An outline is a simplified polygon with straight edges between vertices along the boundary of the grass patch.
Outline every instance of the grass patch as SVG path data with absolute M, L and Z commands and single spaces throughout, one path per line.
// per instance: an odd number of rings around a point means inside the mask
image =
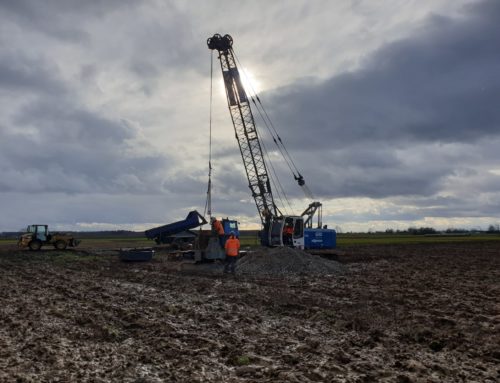
M 500 241 L 500 235 L 490 234 L 480 234 L 454 235 L 450 234 L 438 235 L 418 235 L 377 233 L 373 234 L 362 233 L 360 234 L 343 234 L 337 234 L 337 246 L 341 247 L 361 245 L 387 245 L 410 244 L 467 243 L 490 241 Z M 259 237 L 252 235 L 246 235 L 242 234 L 239 239 L 242 247 L 249 247 L 260 246 L 260 241 Z
M 419 235 L 391 234 L 378 233 L 376 234 L 337 234 L 337 245 L 340 247 L 345 246 L 368 245 L 414 244 L 453 243 L 468 243 L 490 241 L 500 241 L 500 236 L 496 235 L 481 234 L 459 235 Z
M 250 359 L 248 356 L 244 355 L 240 356 L 237 356 L 232 359 L 232 364 L 236 365 L 237 366 L 245 366 L 250 364 Z
M 0 239 L 0 245 L 17 245 L 18 241 L 17 239 Z
M 243 247 L 247 247 L 260 246 L 260 238 L 256 236 L 250 236 L 240 235 L 239 239 L 240 241 L 240 245 Z
M 102 246 L 116 245 L 116 247 L 151 247 L 157 244 L 155 242 L 144 237 L 140 237 L 134 238 L 126 237 L 128 238 L 82 238 L 81 246 L 82 245 L 98 248 Z

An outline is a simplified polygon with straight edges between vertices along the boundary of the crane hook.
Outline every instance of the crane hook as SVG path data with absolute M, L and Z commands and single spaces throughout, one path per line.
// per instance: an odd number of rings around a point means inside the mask
M 295 176 L 294 174 L 294 179 L 297 180 L 299 186 L 303 186 L 305 185 L 305 181 L 302 175 L 299 172 L 298 176 Z

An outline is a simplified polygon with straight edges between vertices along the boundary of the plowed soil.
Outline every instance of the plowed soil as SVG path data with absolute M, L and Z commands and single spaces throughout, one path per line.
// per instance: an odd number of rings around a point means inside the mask
M 193 265 L 158 253 L 149 263 L 122 263 L 114 251 L 106 250 L 21 252 L 13 249 L 0 249 L 0 382 L 472 382 L 498 382 L 500 377 L 500 244 L 493 242 L 465 244 L 354 247 L 344 250 L 338 260 L 343 264 L 343 273 L 266 276 L 240 274 L 224 277 L 219 264 Z

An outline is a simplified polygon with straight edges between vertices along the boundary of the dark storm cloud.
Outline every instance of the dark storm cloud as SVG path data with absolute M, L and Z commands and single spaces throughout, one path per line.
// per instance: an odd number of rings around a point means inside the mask
M 471 199 L 472 200 L 465 200 L 461 198 L 453 197 L 433 197 L 429 198 L 425 198 L 412 200 L 412 204 L 417 208 L 415 211 L 422 215 L 429 214 L 431 211 L 433 216 L 448 217 L 473 217 L 496 216 L 500 216 L 500 207 L 499 200 L 482 201 L 478 204 L 479 201 Z
M 89 144 L 98 146 L 107 145 L 112 145 L 117 142 L 121 144 L 125 139 L 133 137 L 134 132 L 124 124 L 103 117 L 97 113 L 86 110 L 78 107 L 78 104 L 66 102 L 57 98 L 46 99 L 36 101 L 21 109 L 17 114 L 13 122 L 18 126 L 34 126 L 38 128 L 47 141 L 62 142 L 70 140 L 80 144 Z
M 463 148 L 419 145 L 409 148 L 402 148 L 398 150 L 387 144 L 373 145 L 362 141 L 343 148 L 330 151 L 323 150 L 316 152 L 313 159 L 306 153 L 299 152 L 296 159 L 307 182 L 314 194 L 318 196 L 357 197 L 369 196 L 375 198 L 381 198 L 397 195 L 431 195 L 442 190 L 444 181 L 449 176 L 460 170 L 463 177 L 468 178 L 465 170 L 467 165 L 475 165 L 474 155 L 469 152 L 462 152 Z M 288 190 L 295 190 L 294 195 L 298 196 L 299 190 L 290 186 Z
M 4 18 L 19 25 L 25 30 L 30 30 L 36 33 L 42 33 L 60 40 L 76 43 L 87 42 L 91 36 L 81 26 L 81 21 L 88 19 L 99 19 L 106 15 L 114 12 L 122 6 L 129 6 L 135 3 L 133 0 L 89 0 L 85 1 L 73 0 L 60 1 L 58 0 L 47 0 L 43 1 L 29 0 L 18 0 L 14 1 L 4 1 L 0 2 L 0 11 L 5 15 Z
M 157 178 L 167 162 L 174 163 L 168 156 L 152 154 L 135 154 L 133 145 L 128 143 L 138 138 L 139 132 L 124 121 L 106 116 L 99 112 L 88 108 L 64 80 L 55 64 L 44 58 L 33 59 L 19 54 L 9 56 L 2 51 L 0 63 L 0 97 L 4 97 L 4 124 L 0 123 L 1 140 L 0 145 L 0 168 L 2 172 L 0 191 L 16 191 L 38 193 L 50 191 L 74 193 L 81 192 L 117 192 L 143 193 L 161 190 L 161 182 Z
M 139 193 L 159 191 L 162 183 L 155 179 L 169 161 L 166 156 L 123 154 L 133 149 L 126 142 L 136 137 L 136 133 L 119 121 L 114 121 L 82 108 L 76 109 L 74 105 L 58 104 L 43 101 L 36 105 L 30 105 L 21 111 L 21 115 L 15 122 L 17 127 L 21 127 L 31 133 L 12 132 L 0 126 L 4 140 L 0 144 L 3 176 L 0 182 L 0 191 L 44 192 L 53 191 L 74 193 L 81 192 L 118 192 Z
M 0 9 L 7 24 L 37 35 L 41 33 L 49 37 L 86 47 L 90 47 L 95 44 L 92 27 L 94 22 L 101 29 L 102 23 L 111 24 L 112 34 L 97 37 L 106 48 L 106 54 L 120 59 L 129 70 L 139 76 L 156 77 L 168 67 L 173 66 L 196 67 L 201 73 L 206 74 L 205 63 L 201 63 L 193 53 L 193 46 L 200 45 L 194 40 L 190 19 L 187 14 L 180 11 L 175 3 L 169 2 L 158 4 L 141 3 L 131 0 L 124 1 L 120 0 L 102 1 L 98 0 L 84 1 L 73 0 L 67 1 L 50 1 L 20 0 L 0 2 Z
M 79 3 L 82 4 L 87 2 L 76 2 L 71 1 L 67 2 L 47 1 L 41 2 L 30 0 L 21 0 L 17 1 L 4 1 L 0 2 L 0 10 L 4 15 L 3 19 L 23 26 L 24 29 L 43 33 L 59 39 L 74 42 L 78 42 L 85 41 L 88 37 L 86 33 L 72 24 L 67 17 L 64 17 L 66 6 L 71 4 L 75 5 Z
M 464 19 L 450 19 L 440 16 L 434 16 L 426 23 L 418 35 L 388 45 L 380 49 L 367 59 L 358 71 L 339 75 L 319 85 L 298 85 L 292 88 L 282 90 L 273 97 L 272 105 L 276 107 L 276 116 L 280 116 L 280 123 L 292 132 L 286 138 L 295 145 L 309 143 L 308 147 L 339 147 L 360 141 L 404 143 L 409 140 L 413 142 L 428 141 L 456 142 L 475 140 L 486 135 L 497 135 L 500 131 L 500 109 L 497 104 L 500 97 L 500 53 L 498 46 L 500 39 L 500 2 L 488 1 L 473 6 Z M 314 137 L 308 134 L 314 130 Z
M 368 196 L 378 198 L 397 195 L 431 195 L 439 191 L 446 177 L 469 165 L 465 160 L 472 155 L 484 159 L 479 142 L 500 135 L 500 51 L 497 46 L 500 39 L 500 3 L 496 1 L 485 1 L 466 8 L 464 17 L 454 19 L 441 16 L 432 16 L 415 35 L 382 47 L 366 59 L 358 70 L 338 75 L 325 81 L 303 81 L 267 96 L 284 140 L 299 159 L 300 166 L 318 194 L 324 196 Z M 457 143 L 477 144 L 461 155 L 452 148 L 434 146 L 435 152 L 425 149 L 426 145 Z M 424 149 L 419 153 L 415 147 Z
M 169 193 L 181 195 L 185 197 L 195 195 L 200 195 L 206 192 L 207 186 L 207 181 L 205 175 L 198 172 L 191 172 L 187 175 L 186 172 L 176 172 L 167 177 L 162 184 L 164 190 Z
M 0 81 L 1 87 L 0 92 L 22 92 L 26 91 L 30 93 L 39 92 L 56 94 L 57 93 L 65 92 L 65 88 L 61 82 L 57 78 L 58 67 L 52 65 L 42 58 L 35 59 L 22 55 L 18 54 L 11 56 L 6 55 L 0 51 Z
M 168 16 L 169 22 L 165 24 L 165 20 L 148 19 L 145 23 L 135 30 L 133 35 L 129 36 L 126 43 L 131 45 L 131 52 L 129 69 L 140 76 L 157 76 L 165 72 L 166 68 L 178 67 L 179 69 L 188 68 L 191 70 L 195 68 L 205 75 L 207 73 L 206 62 L 200 62 L 199 57 L 193 53 L 193 47 L 198 47 L 199 43 L 195 41 L 192 35 L 190 19 L 172 6 L 165 11 Z

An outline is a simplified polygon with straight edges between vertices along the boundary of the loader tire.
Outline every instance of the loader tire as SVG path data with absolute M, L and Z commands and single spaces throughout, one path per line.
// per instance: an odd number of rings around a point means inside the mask
M 38 251 L 40 250 L 42 246 L 42 242 L 39 240 L 34 240 L 30 242 L 28 246 L 29 246 L 30 250 L 34 251 Z
M 66 242 L 62 240 L 59 240 L 55 242 L 54 247 L 58 250 L 65 250 L 67 246 L 67 244 Z

